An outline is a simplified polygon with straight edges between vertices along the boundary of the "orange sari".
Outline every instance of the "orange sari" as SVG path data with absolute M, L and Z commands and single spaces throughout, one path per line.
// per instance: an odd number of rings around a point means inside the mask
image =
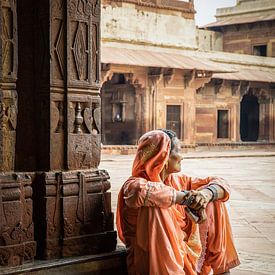
M 117 228 L 120 239 L 125 243 L 127 250 L 127 265 L 129 275 L 152 275 L 207 274 L 213 269 L 215 273 L 220 273 L 238 265 L 239 261 L 233 242 L 229 220 L 225 206 L 223 202 L 229 198 L 229 186 L 221 179 L 217 178 L 195 179 L 179 174 L 172 174 L 163 183 L 160 177 L 160 173 L 169 157 L 170 147 L 170 138 L 161 131 L 152 131 L 142 136 L 139 142 L 137 153 L 133 164 L 132 175 L 123 185 L 118 196 L 117 219 Z M 176 190 L 185 190 L 198 189 L 212 183 L 218 184 L 224 188 L 226 195 L 222 201 L 217 201 L 209 204 L 206 211 L 208 218 L 206 222 L 201 225 L 195 224 L 186 214 L 183 206 L 175 204 Z

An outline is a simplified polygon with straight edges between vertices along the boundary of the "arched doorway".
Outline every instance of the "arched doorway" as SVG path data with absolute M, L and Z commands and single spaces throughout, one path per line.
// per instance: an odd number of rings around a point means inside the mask
M 240 128 L 241 140 L 244 141 L 256 141 L 258 140 L 259 132 L 259 106 L 258 99 L 256 96 L 247 94 L 243 96 L 243 98 L 241 102 L 240 123 Z
M 102 107 L 102 134 L 103 132 L 102 140 L 103 144 L 110 145 L 130 145 L 135 144 L 136 140 L 136 129 L 137 127 L 135 111 L 135 87 L 127 82 L 123 74 L 115 73 L 110 81 L 105 82 L 102 87 L 101 91 Z

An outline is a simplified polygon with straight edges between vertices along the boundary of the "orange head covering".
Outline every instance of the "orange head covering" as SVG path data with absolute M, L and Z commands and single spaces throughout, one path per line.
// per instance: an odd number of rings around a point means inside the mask
M 151 181 L 157 182 L 161 182 L 160 174 L 164 167 L 166 162 L 168 161 L 171 145 L 171 140 L 167 134 L 160 130 L 155 130 L 149 132 L 145 134 L 140 138 L 138 142 L 138 146 L 136 156 L 133 164 L 132 171 L 132 176 L 137 177 L 141 177 Z

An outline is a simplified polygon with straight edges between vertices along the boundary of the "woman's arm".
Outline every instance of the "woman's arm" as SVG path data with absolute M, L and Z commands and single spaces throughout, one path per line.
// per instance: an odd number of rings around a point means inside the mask
M 194 197 L 193 201 L 189 206 L 191 209 L 198 210 L 202 208 L 206 208 L 207 204 L 210 202 L 218 200 L 222 200 L 225 198 L 226 194 L 225 190 L 219 185 L 215 184 L 211 184 L 199 190 L 194 190 L 190 191 L 190 192 L 186 198 L 192 196 Z
M 150 182 L 145 179 L 141 178 L 130 177 L 124 185 L 123 189 L 124 193 L 124 197 L 125 203 L 128 207 L 135 208 L 146 206 L 147 207 L 156 207 L 167 208 L 176 203 L 177 197 L 177 191 L 172 187 L 166 185 L 160 182 Z M 178 196 L 183 198 L 183 194 Z
M 187 177 L 185 175 L 185 180 L 187 183 L 187 189 L 190 190 L 195 190 L 199 191 L 204 190 L 203 193 L 208 198 L 216 191 L 217 193 L 213 200 L 217 200 L 226 201 L 229 199 L 231 190 L 230 191 L 230 186 L 227 181 L 222 178 L 218 177 L 197 178 Z M 212 191 L 207 188 L 210 188 L 211 190 L 210 186 L 214 187 Z

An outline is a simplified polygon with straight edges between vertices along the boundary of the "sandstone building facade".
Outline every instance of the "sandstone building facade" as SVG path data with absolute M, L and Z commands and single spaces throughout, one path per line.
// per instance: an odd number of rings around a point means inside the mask
M 102 70 L 102 84 L 101 93 L 103 113 L 102 120 L 103 144 L 135 144 L 139 136 L 150 129 L 165 128 L 173 129 L 187 146 L 211 144 L 224 144 L 271 143 L 275 141 L 274 113 L 275 81 L 275 58 L 247 55 L 251 52 L 241 52 L 235 47 L 232 53 L 222 52 L 223 47 L 227 51 L 229 43 L 227 37 L 232 37 L 235 46 L 235 36 L 227 36 L 226 32 L 216 32 L 217 27 L 197 30 L 194 18 L 194 6 L 192 1 L 172 1 L 166 2 L 129 0 L 123 1 L 102 1 L 102 50 L 101 54 Z M 265 27 L 270 34 L 268 42 L 269 46 L 275 36 L 271 27 L 275 23 L 272 19 L 267 22 L 256 23 L 256 30 L 258 25 Z M 242 35 L 242 22 L 240 27 L 233 23 L 233 27 L 239 29 L 238 36 Z M 249 1 L 238 1 L 238 5 L 248 4 Z M 274 1 L 268 1 L 272 4 L 271 10 L 274 5 Z M 126 23 L 126 17 L 130 23 Z M 267 53 L 271 51 L 269 47 Z

